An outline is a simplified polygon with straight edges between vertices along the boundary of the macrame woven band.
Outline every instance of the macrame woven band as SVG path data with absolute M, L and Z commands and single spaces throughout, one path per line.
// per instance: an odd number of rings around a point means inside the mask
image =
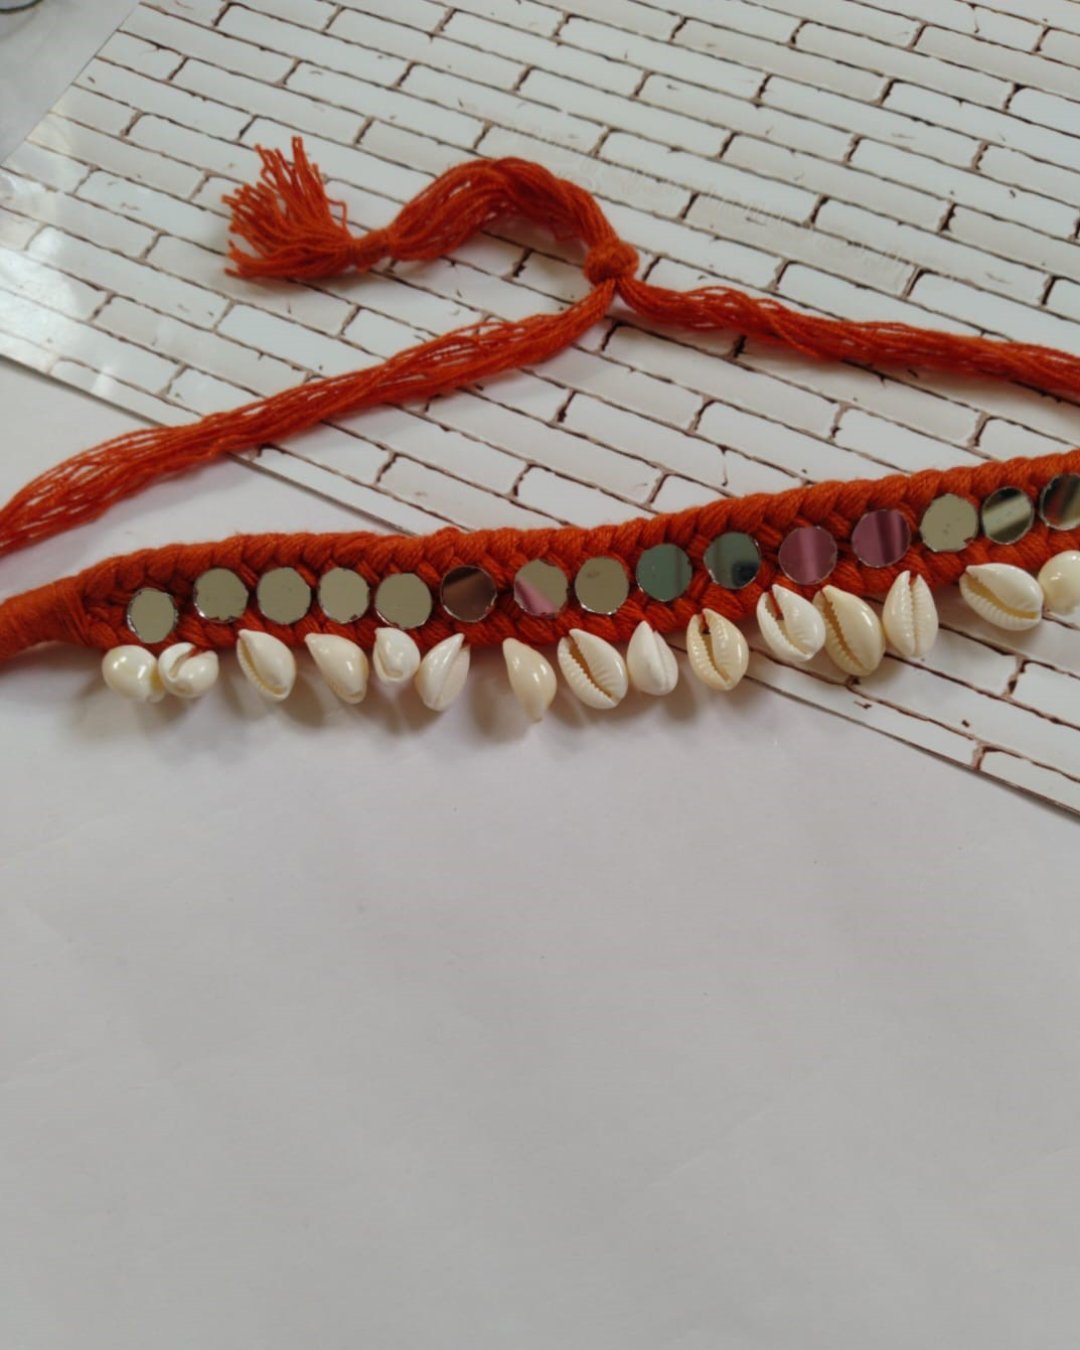
M 616 298 L 650 323 L 692 330 L 728 329 L 781 344 L 815 358 L 931 369 L 1014 381 L 1067 395 L 1080 395 L 1080 358 L 1050 348 L 937 332 L 894 323 L 855 323 L 817 317 L 722 286 L 677 293 L 637 279 L 638 253 L 617 235 L 591 195 L 535 164 L 515 159 L 469 162 L 442 174 L 384 228 L 354 236 L 341 204 L 328 200 L 318 171 L 295 140 L 291 161 L 277 151 L 262 151 L 262 179 L 228 198 L 239 243 L 229 249 L 235 274 L 245 277 L 323 278 L 353 267 L 363 272 L 384 259 L 413 260 L 438 257 L 501 219 L 524 218 L 584 244 L 588 294 L 564 310 L 512 322 L 486 321 L 418 345 L 372 368 L 306 384 L 185 426 L 149 429 L 121 436 L 48 470 L 0 509 L 0 556 L 96 518 L 115 502 L 159 480 L 230 453 L 277 441 L 317 423 L 376 404 L 421 401 L 509 369 L 536 364 L 573 342 L 608 312 Z M 579 610 L 544 619 L 521 612 L 508 595 L 517 567 L 534 559 L 549 560 L 571 577 L 585 559 L 606 556 L 622 561 L 630 577 L 643 550 L 668 541 L 684 548 L 696 570 L 686 593 L 668 604 L 634 591 L 615 615 L 588 615 L 588 629 L 612 640 L 627 638 L 642 618 L 662 633 L 682 626 L 705 605 L 735 620 L 749 615 L 762 591 L 780 578 L 776 552 L 786 533 L 801 525 L 822 525 L 838 542 L 839 558 L 829 582 L 856 595 L 880 596 L 904 567 L 920 574 L 935 588 L 952 583 L 972 563 L 1006 560 L 1033 571 L 1059 550 L 1080 545 L 1080 531 L 1036 524 L 1021 541 L 1005 546 L 978 537 L 957 552 L 935 554 L 917 540 L 896 566 L 866 568 L 849 547 L 853 527 L 868 510 L 894 508 L 915 532 L 926 506 L 946 492 L 977 503 L 1007 484 L 1035 498 L 1055 476 L 1080 473 L 1080 451 L 870 480 L 828 483 L 716 502 L 687 511 L 590 529 L 443 531 L 421 538 L 360 533 L 239 536 L 218 543 L 174 545 L 107 561 L 0 605 L 0 661 L 42 641 L 62 640 L 104 649 L 131 639 L 124 608 L 141 586 L 168 589 L 180 609 L 176 638 L 208 647 L 233 646 L 237 627 L 201 619 L 189 603 L 195 579 L 210 567 L 228 567 L 251 588 L 268 567 L 293 566 L 312 587 L 331 566 L 356 570 L 374 586 L 393 572 L 414 572 L 434 589 L 445 572 L 459 566 L 481 566 L 500 591 L 490 615 L 466 626 L 470 644 L 485 646 L 511 635 L 536 644 L 551 642 L 583 620 Z M 754 583 L 737 592 L 715 585 L 700 562 L 710 541 L 725 530 L 745 531 L 759 542 L 763 562 Z M 369 614 L 349 625 L 334 624 L 316 610 L 288 627 L 266 621 L 253 606 L 242 622 L 296 645 L 312 631 L 339 632 L 369 646 L 377 619 Z M 413 633 L 423 650 L 463 627 L 438 609 Z

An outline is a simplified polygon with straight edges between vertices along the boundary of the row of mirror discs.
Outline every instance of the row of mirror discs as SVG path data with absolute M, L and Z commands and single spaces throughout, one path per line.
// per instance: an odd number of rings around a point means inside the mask
M 420 627 L 429 619 L 434 603 L 428 586 L 417 574 L 408 572 L 386 576 L 376 589 L 373 603 L 380 619 L 388 625 L 406 629 Z M 294 567 L 279 567 L 261 575 L 254 596 L 259 613 L 269 621 L 283 625 L 295 624 L 307 615 L 312 605 L 312 587 Z M 202 619 L 227 624 L 239 620 L 248 609 L 251 594 L 242 579 L 231 569 L 217 567 L 200 574 L 193 589 L 193 605 Z M 477 622 L 489 613 L 497 594 L 494 580 L 480 568 L 464 567 L 453 570 L 443 578 L 439 594 L 444 610 L 462 622 Z M 334 568 L 319 578 L 317 597 L 322 614 L 336 623 L 349 624 L 366 614 L 372 599 L 367 580 L 351 569 Z M 178 619 L 177 605 L 167 592 L 145 587 L 134 595 L 127 609 L 126 626 L 146 644 L 164 641 L 175 629 Z
M 586 612 L 603 615 L 615 614 L 630 595 L 631 579 L 624 564 L 613 556 L 588 558 L 578 569 L 572 581 L 576 603 Z M 636 565 L 634 579 L 641 590 L 651 598 L 667 603 L 681 597 L 691 585 L 694 569 L 690 556 L 678 544 L 662 543 L 643 551 Z M 569 601 L 570 581 L 560 566 L 536 559 L 523 565 L 514 576 L 513 593 L 516 603 L 525 612 L 538 618 L 557 615 Z M 728 531 L 715 539 L 704 552 L 705 567 L 713 581 L 729 589 L 740 589 L 754 581 L 761 564 L 761 552 L 751 535 Z
M 984 499 L 980 507 L 965 498 L 952 494 L 945 494 L 935 499 L 925 511 L 920 524 L 920 535 L 926 546 L 933 552 L 953 552 L 962 550 L 981 533 L 991 541 L 1000 544 L 1015 544 L 1030 531 L 1038 517 L 1049 528 L 1055 530 L 1074 530 L 1080 527 L 1080 474 L 1062 474 L 1049 481 L 1039 495 L 1037 505 L 1023 489 L 1013 486 L 1002 486 Z
M 935 553 L 963 550 L 981 532 L 994 543 L 1011 544 L 1024 537 L 1038 517 L 1051 529 L 1072 530 L 1080 527 L 1080 474 L 1063 474 L 1047 483 L 1036 504 L 1022 489 L 1007 486 L 994 491 L 979 507 L 957 494 L 943 494 L 929 504 L 918 530 L 925 546 Z M 851 547 L 857 558 L 868 567 L 890 567 L 902 558 L 911 544 L 911 528 L 902 512 L 888 507 L 864 513 L 852 532 Z M 779 546 L 778 562 L 785 575 L 796 583 L 813 586 L 825 580 L 836 564 L 839 549 L 833 534 L 818 525 L 792 529 Z M 574 597 L 583 610 L 598 615 L 614 615 L 628 598 L 632 581 L 623 563 L 613 556 L 586 559 L 573 578 Z M 676 544 L 662 543 L 642 551 L 633 579 L 648 597 L 667 604 L 683 595 L 691 584 L 695 568 L 687 552 Z M 404 629 L 420 628 L 430 617 L 434 603 L 430 587 L 414 572 L 387 575 L 375 589 L 374 608 L 382 623 Z M 489 614 L 499 593 L 494 579 L 480 566 L 461 566 L 445 574 L 439 587 L 439 602 L 448 616 L 462 623 L 480 622 Z M 714 538 L 703 554 L 704 565 L 713 583 L 737 591 L 754 582 L 762 562 L 759 546 L 747 532 L 727 531 Z M 555 617 L 568 603 L 571 582 L 561 566 L 535 559 L 520 567 L 513 580 L 513 597 L 523 612 L 536 617 Z M 290 626 L 308 615 L 313 599 L 311 586 L 297 570 L 285 565 L 261 575 L 254 596 L 260 614 L 271 622 Z M 249 588 L 234 571 L 218 566 L 199 575 L 192 594 L 196 611 L 203 619 L 225 623 L 237 621 L 249 607 Z M 320 578 L 316 597 L 323 615 L 345 625 L 363 617 L 372 601 L 369 583 L 352 569 L 333 568 Z M 168 593 L 146 587 L 135 594 L 127 609 L 127 626 L 145 643 L 163 642 L 176 628 L 177 606 Z
M 432 614 L 433 600 L 429 586 L 415 573 L 402 571 L 384 578 L 375 590 L 374 607 L 382 623 L 404 629 L 420 628 Z M 260 576 L 254 596 L 259 613 L 274 624 L 291 625 L 306 617 L 312 605 L 312 588 L 295 567 L 274 568 Z M 461 566 L 443 576 L 438 596 L 446 614 L 462 623 L 479 622 L 489 614 L 499 593 L 494 579 L 481 567 Z M 614 614 L 627 599 L 631 583 L 624 565 L 614 557 L 597 557 L 584 562 L 574 578 L 574 592 L 580 606 L 593 614 Z M 568 602 L 569 580 L 560 566 L 536 559 L 522 566 L 515 575 L 512 592 L 519 607 L 529 615 L 549 617 L 558 614 Z M 250 592 L 242 579 L 231 568 L 215 567 L 201 574 L 194 583 L 193 602 L 198 615 L 211 622 L 232 623 L 241 618 L 250 604 Z M 674 544 L 661 544 L 643 552 L 636 570 L 636 581 L 649 596 L 662 601 L 677 599 L 689 586 L 694 568 L 686 552 Z M 336 568 L 323 575 L 318 584 L 317 602 L 325 617 L 344 625 L 366 614 L 371 600 L 369 583 L 352 569 Z M 715 540 L 706 553 L 706 565 L 715 582 L 737 589 L 752 581 L 760 565 L 760 553 L 749 535 L 729 533 Z M 145 587 L 136 593 L 127 608 L 126 625 L 143 643 L 162 643 L 174 630 L 178 620 L 177 605 L 167 592 Z

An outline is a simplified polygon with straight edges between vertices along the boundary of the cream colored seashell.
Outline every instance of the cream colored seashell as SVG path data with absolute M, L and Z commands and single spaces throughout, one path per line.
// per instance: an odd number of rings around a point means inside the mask
M 1059 553 L 1044 564 L 1037 578 L 1043 594 L 1046 607 L 1053 613 L 1067 615 L 1080 607 L 1080 551 L 1070 550 Z
M 1008 630 L 1017 631 L 1034 627 L 1042 618 L 1043 594 L 1038 581 L 1028 572 L 1009 564 L 990 563 L 969 566 L 961 576 L 959 584 L 962 597 L 978 615 L 993 625 Z
M 102 672 L 105 683 L 113 691 L 135 701 L 146 703 L 157 703 L 165 696 L 165 690 L 160 677 L 156 658 L 145 648 L 135 645 L 122 645 L 107 651 L 102 659 Z
M 253 686 L 267 699 L 276 702 L 285 700 L 293 689 L 297 672 L 296 661 L 290 649 L 275 636 L 256 630 L 241 630 L 238 635 L 237 654 L 242 671 Z
M 848 674 L 861 677 L 869 676 L 880 665 L 884 655 L 885 643 L 884 631 L 875 611 L 861 598 L 828 584 L 815 596 L 814 604 L 825 623 L 825 648 L 833 663 Z
M 735 624 L 715 611 L 707 608 L 702 614 L 693 616 L 688 624 L 686 638 L 688 659 L 693 672 L 707 687 L 726 692 L 733 690 L 746 673 L 749 660 L 749 648 L 745 636 Z
M 762 636 L 771 652 L 781 660 L 803 663 L 811 660 L 825 644 L 825 626 L 821 615 L 810 601 L 785 587 L 777 585 L 769 592 L 763 592 L 757 604 L 756 615 Z
M 383 627 L 376 630 L 372 661 L 375 674 L 380 681 L 389 685 L 398 685 L 409 681 L 417 673 L 421 659 L 420 652 L 415 640 L 407 633 L 397 628 Z
M 581 702 L 594 709 L 605 710 L 615 707 L 625 696 L 628 690 L 628 672 L 623 658 L 610 643 L 596 635 L 580 629 L 574 629 L 559 641 L 557 652 L 558 663 L 570 688 Z
M 627 648 L 626 663 L 630 683 L 638 691 L 655 696 L 662 696 L 671 693 L 677 685 L 679 676 L 678 664 L 673 652 L 663 637 L 656 633 L 650 624 L 644 620 L 639 623 L 632 636 Z
M 305 644 L 321 675 L 332 692 L 345 703 L 358 704 L 363 701 L 367 691 L 369 678 L 369 663 L 366 653 L 350 639 L 334 634 L 309 634 L 305 639 Z
M 896 577 L 890 588 L 883 606 L 882 621 L 885 634 L 893 650 L 906 659 L 921 659 L 929 653 L 937 637 L 939 624 L 937 610 L 930 588 L 923 577 L 905 570 Z
M 535 722 L 540 721 L 555 697 L 557 681 L 554 669 L 541 653 L 516 639 L 506 638 L 502 645 L 510 686 L 515 696 L 528 716 Z
M 193 700 L 205 694 L 217 681 L 219 673 L 219 659 L 216 652 L 199 649 L 189 641 L 170 645 L 158 658 L 159 676 L 166 692 L 185 700 Z
M 441 641 L 428 651 L 421 662 L 415 678 L 415 687 L 423 703 L 433 711 L 442 712 L 457 698 L 464 688 L 470 665 L 470 648 L 465 644 L 464 635 L 459 632 Z

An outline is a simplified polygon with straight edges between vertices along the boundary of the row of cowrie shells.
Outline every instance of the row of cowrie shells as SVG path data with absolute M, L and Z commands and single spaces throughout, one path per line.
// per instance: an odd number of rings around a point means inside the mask
M 937 633 L 937 614 L 926 582 L 905 572 L 894 585 L 883 622 L 864 600 L 833 587 L 824 587 L 813 603 L 781 585 L 762 595 L 757 608 L 758 625 L 769 651 L 786 662 L 806 663 L 824 649 L 845 673 L 867 676 L 882 662 L 887 637 L 895 648 L 911 658 L 925 656 Z M 666 641 L 643 620 L 634 631 L 624 659 L 613 645 L 596 635 L 577 628 L 559 642 L 556 656 L 566 682 L 581 702 L 595 709 L 613 709 L 632 687 L 649 695 L 664 695 L 675 689 L 678 679 L 677 661 Z M 733 622 L 709 608 L 691 618 L 686 631 L 686 649 L 691 672 L 709 688 L 728 693 L 738 685 L 748 669 L 750 650 L 744 634 Z M 512 639 L 504 644 L 513 689 L 532 718 L 542 717 L 555 692 L 554 675 L 544 657 Z M 545 672 L 544 698 L 535 689 L 541 672 Z
M 763 641 L 775 657 L 788 662 L 805 664 L 824 649 L 841 671 L 865 678 L 881 664 L 887 645 L 907 660 L 925 657 L 937 636 L 938 616 L 927 582 L 905 570 L 895 579 L 879 615 L 864 599 L 827 585 L 810 601 L 779 584 L 760 596 L 756 614 Z M 416 641 L 402 629 L 377 629 L 371 661 L 358 645 L 340 635 L 312 634 L 304 642 L 329 688 L 346 703 L 359 703 L 366 696 L 371 665 L 379 681 L 394 686 L 412 680 L 423 703 L 435 712 L 445 710 L 464 689 L 471 653 L 461 633 L 438 642 L 422 659 Z M 613 645 L 595 634 L 576 628 L 558 642 L 557 660 L 568 686 L 583 704 L 600 711 L 618 706 L 631 687 L 655 697 L 670 693 L 678 683 L 678 664 L 669 644 L 646 622 L 641 622 L 630 639 L 625 659 Z M 974 564 L 960 577 L 960 590 L 967 603 L 987 621 L 1012 631 L 1035 626 L 1045 608 L 1065 614 L 1080 606 L 1080 552 L 1069 551 L 1049 560 L 1037 578 L 1009 564 Z M 168 693 L 184 699 L 197 698 L 212 686 L 219 675 L 218 655 L 182 641 L 167 648 L 158 659 L 139 646 L 121 646 L 105 654 L 102 671 L 110 688 L 144 702 L 157 702 Z M 722 691 L 734 690 L 748 668 L 749 648 L 743 633 L 729 620 L 709 608 L 691 618 L 685 637 L 690 670 L 708 687 Z M 292 650 L 272 635 L 247 629 L 238 635 L 237 652 L 243 674 L 268 699 L 279 702 L 291 693 L 298 672 Z M 556 673 L 543 655 L 516 639 L 505 639 L 503 649 L 511 688 L 528 715 L 539 721 L 556 695 Z
M 424 704 L 438 712 L 448 707 L 464 686 L 470 663 L 470 651 L 459 633 L 434 646 L 422 659 L 414 638 L 399 629 L 378 629 L 371 661 L 359 645 L 339 635 L 311 634 L 304 641 L 316 665 L 331 690 L 346 703 L 360 703 L 366 695 L 371 665 L 384 684 L 397 685 L 413 680 Z M 110 650 L 103 658 L 103 676 L 108 687 L 138 701 L 155 703 L 169 694 L 189 700 L 208 692 L 219 676 L 218 655 L 185 642 L 171 645 L 157 658 L 144 648 L 128 644 Z M 283 701 L 292 692 L 298 672 L 295 658 L 289 647 L 271 634 L 246 629 L 237 635 L 237 656 L 242 671 L 253 686 L 270 701 Z
M 904 570 L 891 586 L 879 615 L 865 600 L 834 586 L 824 586 L 812 602 L 779 584 L 760 596 L 755 614 L 762 637 L 771 654 L 786 662 L 805 665 L 824 649 L 835 665 L 849 675 L 866 678 L 882 663 L 887 645 L 907 660 L 923 659 L 930 651 L 938 634 L 938 617 L 931 591 L 923 578 Z M 558 660 L 569 687 L 585 705 L 599 709 L 616 707 L 631 685 L 642 692 L 660 696 L 673 691 L 678 679 L 677 663 L 668 645 L 647 623 L 641 622 L 630 640 L 625 661 L 609 642 L 582 630 L 574 630 L 558 644 Z M 960 580 L 961 595 L 982 618 L 1005 629 L 1018 630 L 1038 624 L 1044 608 L 1068 614 L 1080 605 L 1080 552 L 1061 553 L 1045 565 L 1037 578 L 1009 564 L 984 564 L 968 567 Z M 723 691 L 733 690 L 746 672 L 750 652 L 744 635 L 732 622 L 708 608 L 691 619 L 685 636 L 690 669 L 706 686 Z M 511 682 L 517 693 L 525 670 L 550 669 L 542 656 L 516 642 Z M 543 705 L 536 696 L 521 699 L 532 716 L 541 716 L 554 694 L 554 675 L 544 685 L 551 691 Z
M 399 629 L 377 629 L 371 660 L 359 645 L 340 635 L 314 634 L 304 639 L 309 652 L 330 690 L 345 703 L 358 704 L 366 697 L 372 666 L 379 681 L 392 687 L 412 680 L 423 703 L 433 711 L 443 711 L 461 694 L 470 668 L 470 652 L 462 634 L 456 634 L 435 645 L 422 659 L 414 638 Z M 171 645 L 157 658 L 144 648 L 130 644 L 113 648 L 103 657 L 103 674 L 107 687 L 139 702 L 156 703 L 169 694 L 185 699 L 197 698 L 212 688 L 220 673 L 217 653 L 197 650 L 191 642 Z M 290 695 L 297 679 L 297 663 L 291 648 L 272 635 L 245 629 L 237 635 L 237 657 L 242 672 L 259 693 L 271 701 L 282 701 Z M 530 679 L 547 707 L 555 693 L 553 675 L 549 681 L 523 670 L 514 688 L 523 691 Z

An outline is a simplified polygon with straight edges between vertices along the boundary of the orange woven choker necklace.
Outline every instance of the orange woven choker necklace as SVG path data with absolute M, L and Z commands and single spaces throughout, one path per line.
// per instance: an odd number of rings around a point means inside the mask
M 428 707 L 444 708 L 463 687 L 471 647 L 503 643 L 512 687 L 530 716 L 540 717 L 555 694 L 555 670 L 538 649 L 557 643 L 558 662 L 572 691 L 590 707 L 612 708 L 631 687 L 655 695 L 673 689 L 679 669 L 664 635 L 683 630 L 692 671 L 712 687 L 730 690 L 745 673 L 749 651 L 738 622 L 754 616 L 769 649 L 782 660 L 807 661 L 823 648 L 848 675 L 869 676 L 889 646 L 910 660 L 924 656 L 938 629 L 932 590 L 955 583 L 980 616 L 1016 630 L 1080 603 L 1080 449 L 1060 454 L 868 480 L 823 483 L 590 529 L 443 531 L 419 538 L 370 533 L 243 535 L 216 543 L 178 544 L 115 558 L 0 604 L 0 661 L 45 641 L 65 641 L 103 650 L 104 677 L 113 688 L 145 701 L 204 693 L 218 674 L 218 652 L 236 647 L 244 673 L 271 699 L 288 696 L 297 670 L 293 650 L 305 644 L 334 691 L 349 702 L 364 698 L 370 666 L 388 684 L 412 679 Z M 230 197 L 234 231 L 248 246 L 229 248 L 235 275 L 318 279 L 384 260 L 434 259 L 499 219 L 522 217 L 583 244 L 589 293 L 558 314 L 474 325 L 421 344 L 363 371 L 312 382 L 185 426 L 144 430 L 118 437 L 44 472 L 0 510 L 0 556 L 87 522 L 153 481 L 375 404 L 424 400 L 510 369 L 537 364 L 573 342 L 607 313 L 615 297 L 652 323 L 699 330 L 731 329 L 823 359 L 918 367 L 1017 381 L 1046 392 L 1080 395 L 1080 358 L 1056 350 L 887 323 L 854 323 L 815 317 L 724 287 L 674 292 L 636 279 L 637 258 L 586 190 L 519 159 L 468 162 L 440 176 L 383 229 L 355 236 L 296 139 L 292 159 L 263 150 L 261 180 Z

